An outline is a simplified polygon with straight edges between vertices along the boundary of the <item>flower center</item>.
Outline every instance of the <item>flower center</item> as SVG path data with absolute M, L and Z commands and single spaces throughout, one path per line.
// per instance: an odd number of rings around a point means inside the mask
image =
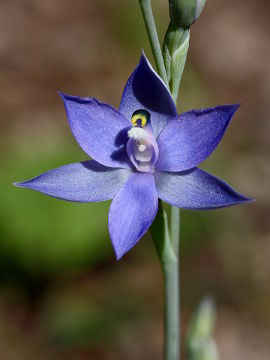
M 145 110 L 138 110 L 134 112 L 132 116 L 131 121 L 133 125 L 133 126 L 138 127 L 136 126 L 145 127 L 147 125 L 148 121 L 150 118 L 150 114 Z
M 131 121 L 134 126 L 128 131 L 128 135 L 129 139 L 127 145 L 127 152 L 130 159 L 138 171 L 147 172 L 152 172 L 158 156 L 158 147 L 150 126 L 146 126 L 148 121 L 150 117 L 150 114 L 143 110 L 139 110 L 133 114 Z

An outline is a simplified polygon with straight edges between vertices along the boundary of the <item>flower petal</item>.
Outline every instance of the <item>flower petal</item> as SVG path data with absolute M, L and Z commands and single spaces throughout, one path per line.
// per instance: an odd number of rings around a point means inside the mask
M 157 140 L 159 147 L 159 158 L 156 165 L 156 169 L 160 171 L 170 171 L 175 172 L 187 170 L 196 166 L 207 158 L 215 149 L 221 140 L 227 128 L 234 113 L 238 109 L 239 105 L 228 105 L 200 110 L 193 110 L 183 114 L 179 117 L 171 121 L 163 130 Z
M 127 132 L 130 127 L 130 122 L 117 110 L 92 98 L 83 98 L 60 94 L 64 102 L 65 107 L 70 127 L 76 140 L 86 153 L 95 160 L 104 165 L 110 167 L 116 167 L 129 168 L 132 166 L 126 153 L 125 146 L 127 139 Z
M 77 202 L 95 202 L 109 200 L 113 198 L 128 178 L 131 173 L 131 170 L 121 169 L 113 169 L 107 168 L 92 160 L 66 165 L 47 172 L 30 180 L 13 184 L 16 186 L 27 188 L 38 191 L 47 195 L 65 200 Z
M 252 200 L 238 193 L 223 181 L 200 169 L 196 168 L 189 171 L 177 173 L 156 172 L 155 177 L 157 192 L 160 199 L 172 205 L 180 208 L 189 209 L 205 210 L 226 207 L 252 201 Z
M 109 229 L 111 238 L 117 259 L 119 259 L 135 245 L 146 232 L 156 216 L 158 205 L 158 199 L 153 175 L 149 173 L 134 173 L 127 181 L 115 197 L 112 202 L 109 213 Z
M 120 111 L 130 120 L 134 112 L 141 109 L 147 110 L 150 114 L 151 123 L 154 135 L 157 137 L 160 132 L 168 122 L 168 121 L 177 116 L 177 111 L 170 94 L 164 82 L 154 70 L 145 55 L 142 54 L 140 62 L 132 74 L 127 83 L 124 90 L 120 106 Z

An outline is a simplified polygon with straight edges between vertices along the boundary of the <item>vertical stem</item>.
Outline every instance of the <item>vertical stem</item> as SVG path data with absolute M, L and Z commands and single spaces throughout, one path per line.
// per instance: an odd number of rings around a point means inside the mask
M 158 72 L 161 77 L 167 86 L 168 88 L 168 81 L 165 67 L 161 50 L 157 32 L 154 19 L 153 16 L 151 4 L 151 0 L 139 0 L 139 2 L 143 15 L 144 20 L 150 43 L 152 51 L 155 61 L 157 69 Z
M 172 251 L 167 254 L 159 254 L 164 276 L 165 288 L 165 355 L 165 360 L 180 360 L 180 317 L 179 294 L 179 242 L 180 214 L 178 208 L 172 207 L 171 212 L 170 236 L 168 238 Z M 158 72 L 161 77 L 169 89 L 169 87 L 167 75 L 156 28 L 151 6 L 151 0 L 139 0 L 140 5 L 143 15 L 152 51 Z M 177 102 L 178 92 L 171 94 L 176 105 Z M 161 235 L 155 237 L 155 242 L 159 242 Z
M 176 256 L 176 261 L 170 260 L 164 263 L 163 267 L 165 282 L 165 360 L 180 360 L 181 354 L 181 348 L 180 303 L 180 209 L 171 205 L 170 234 L 170 238 L 172 247 Z M 176 106 L 178 94 L 171 94 Z
M 175 254 L 175 259 L 168 259 L 164 261 L 163 266 L 165 285 L 165 360 L 180 360 L 181 354 L 180 311 L 180 209 L 171 205 L 170 234 L 171 245 Z
M 177 257 L 175 260 L 171 260 L 163 263 L 163 269 L 165 284 L 165 355 L 165 360 L 180 360 L 180 327 L 179 294 L 179 262 Z
M 174 250 L 177 257 L 179 257 L 179 253 L 180 249 L 179 250 L 180 244 L 179 245 L 180 239 L 180 209 L 176 207 L 172 206 L 171 207 L 171 213 L 170 228 L 171 242 Z

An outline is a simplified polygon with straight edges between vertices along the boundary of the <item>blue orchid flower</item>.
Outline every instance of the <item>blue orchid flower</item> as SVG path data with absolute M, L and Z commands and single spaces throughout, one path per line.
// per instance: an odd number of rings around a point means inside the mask
M 127 82 L 118 110 L 93 98 L 84 98 L 61 94 L 73 135 L 80 146 L 93 160 L 66 165 L 47 172 L 30 180 L 14 184 L 17 186 L 32 189 L 53 197 L 76 202 L 95 202 L 112 200 L 109 212 L 109 233 L 118 260 L 137 243 L 146 232 L 155 218 L 158 207 L 158 198 L 178 208 L 202 210 L 220 208 L 248 202 L 250 199 L 233 190 L 227 183 L 196 167 L 213 152 L 221 140 L 238 105 L 228 105 L 200 110 L 192 110 L 179 116 L 171 96 L 163 81 L 153 69 L 150 63 L 143 53 L 138 65 Z

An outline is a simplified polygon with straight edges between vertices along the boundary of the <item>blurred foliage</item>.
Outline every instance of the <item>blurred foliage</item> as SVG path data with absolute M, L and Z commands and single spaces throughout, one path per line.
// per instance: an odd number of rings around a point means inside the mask
M 38 138 L 30 144 L 32 148 L 22 147 L 19 152 L 6 154 L 1 165 L 2 173 L 0 180 L 1 197 L 0 230 L 1 241 L 0 246 L 0 276 L 4 276 L 6 271 L 12 271 L 12 267 L 17 264 L 18 267 L 34 273 L 48 273 L 68 268 L 88 266 L 96 264 L 112 255 L 107 228 L 107 217 L 108 203 L 92 204 L 78 204 L 56 200 L 35 192 L 12 187 L 12 181 L 20 179 L 26 179 L 52 168 L 75 161 L 75 154 L 69 151 L 67 144 L 61 142 L 54 148 L 47 142 L 41 146 Z
M 66 347 L 87 348 L 89 345 L 96 346 L 112 345 L 115 340 L 127 329 L 134 326 L 136 327 L 138 323 L 142 319 L 142 315 L 139 310 L 137 300 L 133 299 L 129 296 L 122 300 L 118 297 L 110 297 L 97 305 L 87 295 L 79 297 L 69 293 L 67 298 L 62 296 L 52 300 L 43 311 L 42 320 L 42 324 L 48 335 L 50 341 L 59 347 Z
M 105 0 L 102 0 L 104 12 L 107 14 L 108 24 L 110 30 L 114 36 L 116 41 L 121 48 L 121 51 L 136 54 L 143 49 L 151 55 L 150 45 L 147 37 L 144 22 L 140 12 L 139 3 L 135 2 L 131 4 L 130 1 L 121 0 L 116 2 L 109 2 Z M 160 34 L 160 38 L 164 37 L 169 18 L 169 14 L 166 3 L 159 3 L 158 5 L 153 3 L 153 8 L 157 29 Z M 121 16 L 112 16 L 112 14 L 116 14 L 117 13 Z

